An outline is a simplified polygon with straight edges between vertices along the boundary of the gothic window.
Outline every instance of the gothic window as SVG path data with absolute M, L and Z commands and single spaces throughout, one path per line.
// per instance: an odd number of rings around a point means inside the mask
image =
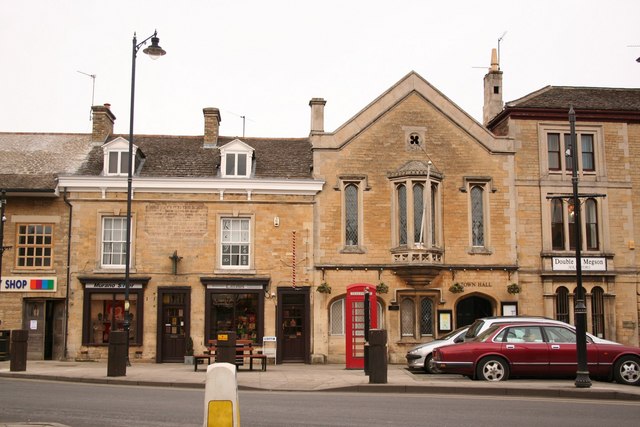
M 586 245 L 588 250 L 597 250 L 599 247 L 598 228 L 597 207 L 595 199 L 587 199 L 585 203 L 585 207 Z
M 345 238 L 346 246 L 358 246 L 359 242 L 359 232 L 358 228 L 359 218 L 358 208 L 359 204 L 358 199 L 358 185 L 350 183 L 345 186 L 344 196 L 345 200 Z
M 601 338 L 605 338 L 604 319 L 604 290 L 600 287 L 594 287 L 591 292 L 592 314 L 592 333 L 596 336 Z
M 569 312 L 569 292 L 567 288 L 561 285 L 556 291 L 556 319 L 564 322 L 569 323 L 570 319 Z
M 406 185 L 402 184 L 397 187 L 398 208 L 399 242 L 400 245 L 407 245 L 407 227 L 408 223 L 407 218 L 407 192 Z
M 478 184 L 471 187 L 471 224 L 472 246 L 485 246 L 485 226 L 484 203 L 484 188 Z

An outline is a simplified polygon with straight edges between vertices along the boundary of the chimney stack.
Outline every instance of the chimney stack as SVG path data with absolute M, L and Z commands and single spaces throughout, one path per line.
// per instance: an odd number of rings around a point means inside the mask
M 110 109 L 110 104 L 106 103 L 102 106 L 92 106 L 92 120 L 93 124 L 92 129 L 92 141 L 105 142 L 108 137 L 113 133 L 114 122 L 116 118 Z
M 216 147 L 218 139 L 219 133 L 219 126 L 221 121 L 221 117 L 220 112 L 218 108 L 203 108 L 204 120 L 204 145 L 208 147 Z
M 485 125 L 502 111 L 503 107 L 502 89 L 502 72 L 500 69 L 497 54 L 497 50 L 492 48 L 491 65 L 488 72 L 484 78 L 484 95 L 483 118 L 483 124 Z
M 312 98 L 309 103 L 311 110 L 311 127 L 310 131 L 313 135 L 313 133 L 324 133 L 324 108 L 326 101 L 322 98 Z

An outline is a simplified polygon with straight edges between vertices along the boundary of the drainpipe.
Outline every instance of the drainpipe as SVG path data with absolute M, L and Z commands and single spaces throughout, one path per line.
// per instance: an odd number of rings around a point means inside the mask
M 64 324 L 64 345 L 63 356 L 66 361 L 68 357 L 68 336 L 69 308 L 70 286 L 70 272 L 71 250 L 71 231 L 73 208 L 67 197 L 67 190 L 65 186 L 64 191 L 63 199 L 66 205 L 69 206 L 68 235 L 67 254 L 66 277 L 66 286 L 65 309 L 64 315 L 65 319 Z

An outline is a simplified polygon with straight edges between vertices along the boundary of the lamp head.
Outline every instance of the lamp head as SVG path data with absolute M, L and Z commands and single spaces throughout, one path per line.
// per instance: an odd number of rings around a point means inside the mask
M 157 36 L 157 32 L 153 32 L 155 33 L 151 39 L 151 45 L 143 50 L 144 53 L 148 55 L 154 60 L 166 54 L 166 51 L 159 46 L 159 39 Z

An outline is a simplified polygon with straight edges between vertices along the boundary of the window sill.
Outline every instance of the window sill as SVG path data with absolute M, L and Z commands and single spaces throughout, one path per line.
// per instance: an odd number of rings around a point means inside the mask
M 494 252 L 489 248 L 485 247 L 472 247 L 468 248 L 468 253 L 472 255 L 490 255 Z
M 257 274 L 256 270 L 247 268 L 247 269 L 230 268 L 220 269 L 222 268 L 218 268 L 214 270 L 215 275 L 216 274 L 227 275 L 253 275 Z
M 52 269 L 48 269 L 28 268 L 17 267 L 12 269 L 11 268 L 11 273 L 14 274 L 52 274 L 52 275 L 56 274 L 56 270 Z
M 363 254 L 366 252 L 362 247 L 358 246 L 345 246 L 340 252 L 340 253 L 345 254 Z

